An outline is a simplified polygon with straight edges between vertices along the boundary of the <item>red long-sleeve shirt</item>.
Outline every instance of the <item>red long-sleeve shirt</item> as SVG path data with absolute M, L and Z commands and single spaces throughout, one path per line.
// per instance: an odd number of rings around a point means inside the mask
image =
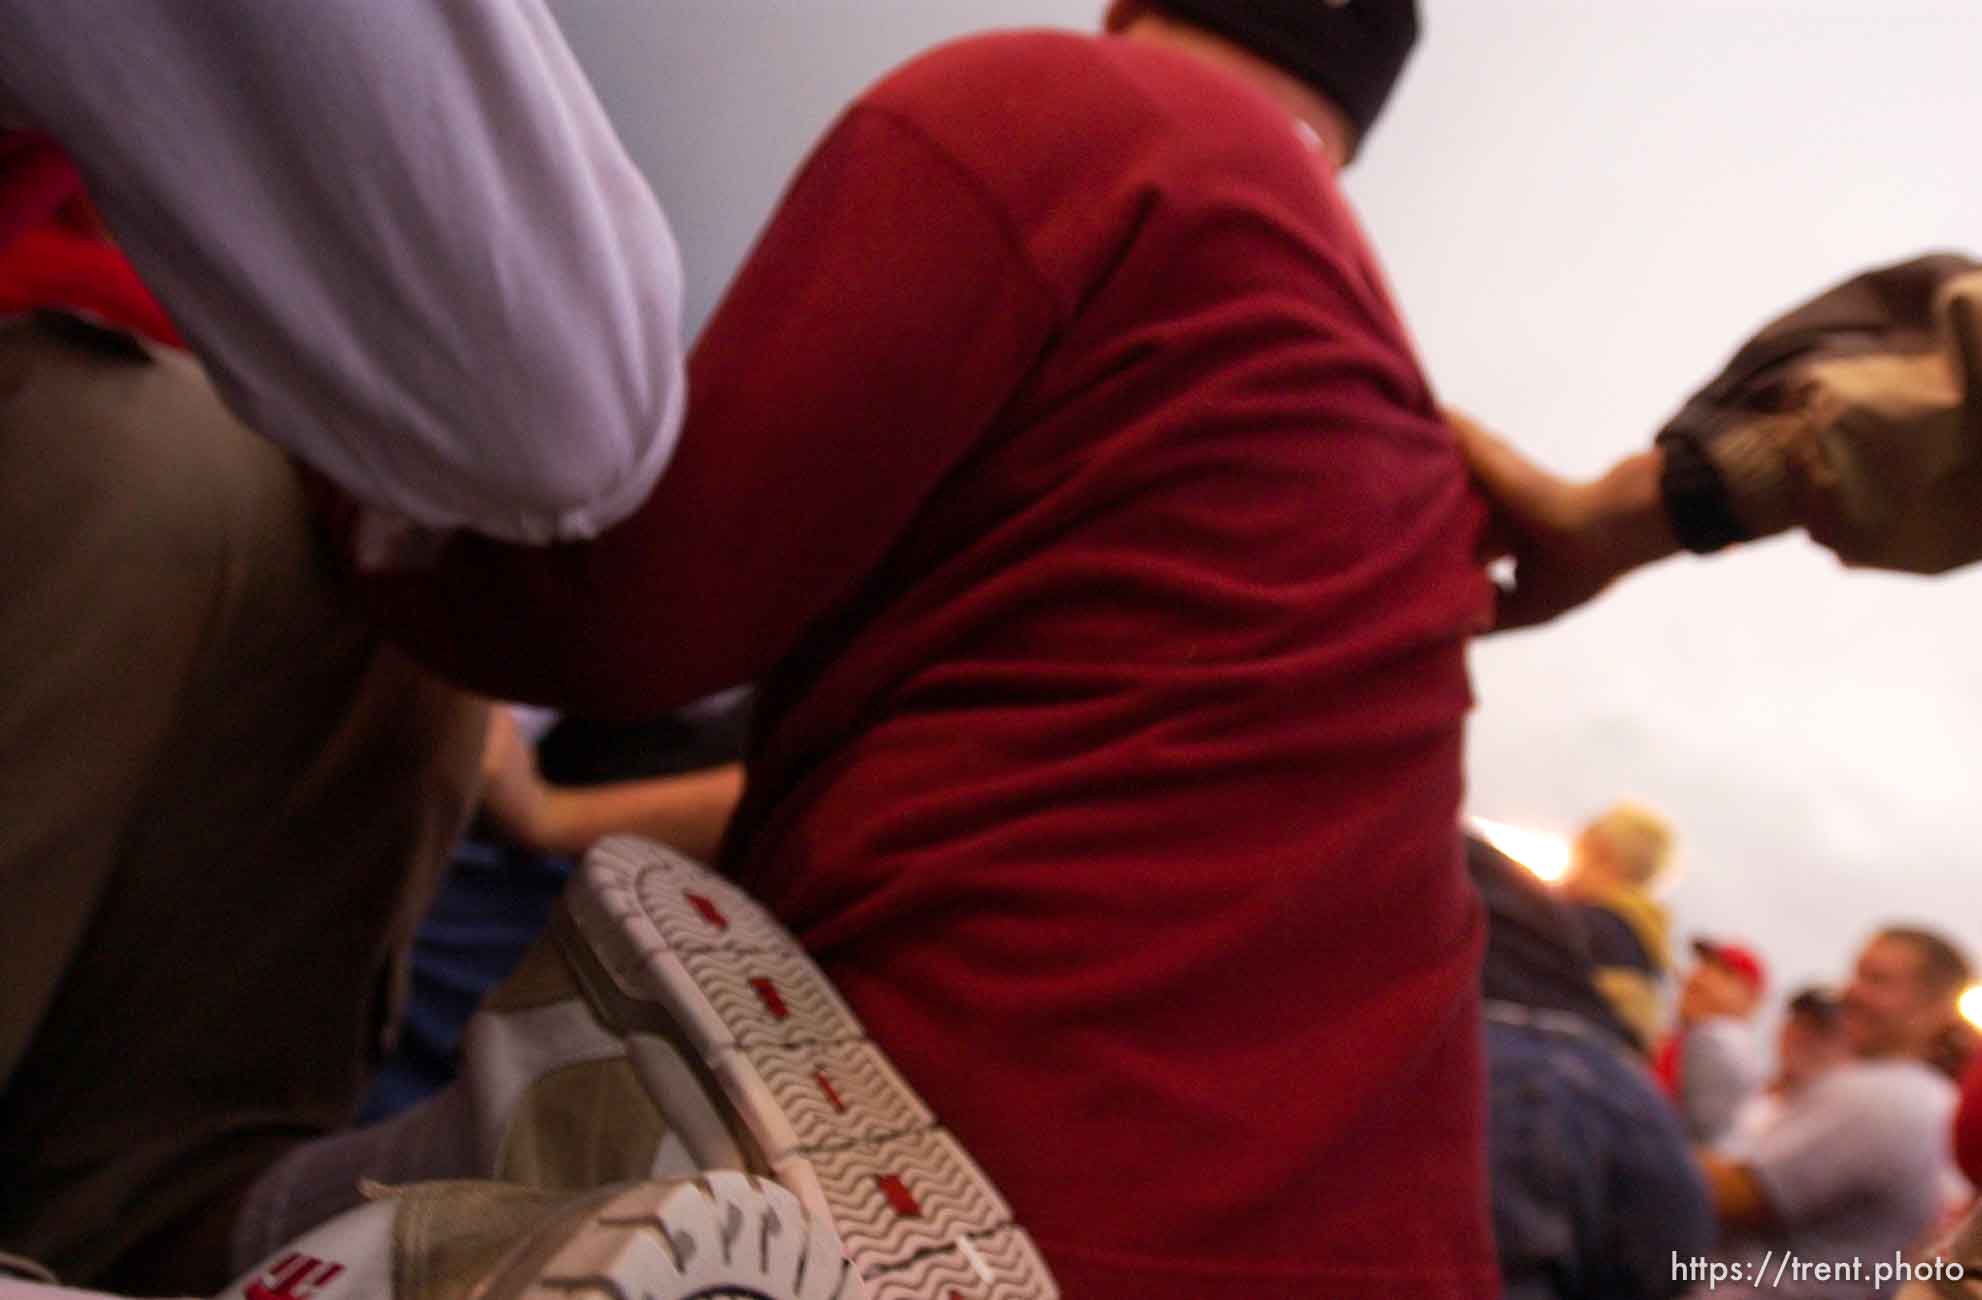
M 1466 474 L 1358 229 L 1325 165 L 1274 103 L 1195 57 L 1130 41 L 1024 33 L 966 41 L 922 58 L 866 94 L 829 134 L 793 186 L 692 358 L 690 408 L 676 460 L 643 510 L 593 544 L 535 553 L 464 539 L 433 572 L 377 582 L 377 608 L 424 656 L 494 693 L 592 709 L 647 710 L 743 679 L 763 679 L 760 728 L 725 866 L 792 925 L 905 1073 L 990 1172 L 1078 1300 L 1285 1296 L 1473 1297 L 1495 1291 L 1485 1208 L 1475 974 L 1481 923 L 1457 853 L 1465 637 L 1485 609 Z

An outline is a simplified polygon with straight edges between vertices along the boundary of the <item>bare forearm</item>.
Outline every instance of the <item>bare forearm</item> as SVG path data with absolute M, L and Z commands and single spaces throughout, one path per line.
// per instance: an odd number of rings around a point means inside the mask
M 1603 549 L 1609 569 L 1619 575 L 1676 553 L 1681 547 L 1672 529 L 1661 494 L 1662 453 L 1655 449 L 1625 457 L 1587 488 L 1593 543 Z
M 586 788 L 551 788 L 546 791 L 538 837 L 540 847 L 550 852 L 579 853 L 607 834 L 629 832 L 653 838 L 701 861 L 712 859 L 743 788 L 741 765 L 732 764 L 700 772 Z
M 1662 498 L 1663 455 L 1657 448 L 1627 456 L 1598 479 L 1581 483 L 1554 475 L 1475 422 L 1454 412 L 1450 417 L 1479 486 L 1492 508 L 1492 517 L 1480 558 L 1513 560 L 1512 580 L 1502 588 L 1496 621 L 1500 627 L 1517 627 L 1547 621 L 1591 599 L 1621 576 L 1679 550 Z
M 1776 1217 L 1758 1180 L 1747 1167 L 1710 1151 L 1697 1151 L 1696 1158 L 1708 1187 L 1716 1215 L 1723 1228 L 1752 1232 L 1767 1232 L 1775 1226 Z

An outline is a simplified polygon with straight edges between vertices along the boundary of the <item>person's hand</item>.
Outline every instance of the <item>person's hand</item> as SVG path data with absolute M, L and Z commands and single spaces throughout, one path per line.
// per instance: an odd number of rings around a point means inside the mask
M 1589 601 L 1626 572 L 1680 549 L 1668 525 L 1659 493 L 1659 455 L 1655 450 L 1625 459 L 1597 481 L 1579 483 L 1550 473 L 1464 414 L 1446 412 L 1491 511 L 1478 556 L 1484 565 L 1512 560 L 1511 577 L 1497 577 L 1498 597 L 1493 632 L 1544 623 Z
M 547 832 L 549 791 L 539 774 L 533 749 L 523 736 L 509 707 L 498 704 L 491 709 L 482 762 L 482 808 L 503 834 L 519 846 L 543 850 Z

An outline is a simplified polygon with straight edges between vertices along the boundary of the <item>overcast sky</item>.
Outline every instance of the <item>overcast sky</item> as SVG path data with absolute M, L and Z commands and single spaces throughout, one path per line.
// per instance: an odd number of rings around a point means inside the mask
M 1768 316 L 1861 266 L 1933 247 L 1982 248 L 1982 6 L 1971 0 L 1669 0 L 1655 5 L 1558 0 L 1423 0 L 1427 34 L 1398 98 L 1347 180 L 1440 391 L 1560 469 L 1589 475 L 1633 449 Z M 1664 808 L 1681 830 L 1683 877 L 1671 896 L 1681 934 L 1711 932 L 1750 940 L 1773 962 L 1779 985 L 1837 976 L 1862 935 L 1885 918 L 1931 920 L 1982 954 L 1977 828 L 1982 808 L 1982 572 L 1933 581 L 1847 573 L 1810 543 L 1789 538 L 1708 560 L 1682 559 L 1630 580 L 1593 608 L 1544 630 L 1481 643 L 1473 656 L 1479 703 L 1470 741 L 1473 812 L 1564 832 L 1624 794 Z M 557 12 L 681 236 L 695 321 L 707 314 L 790 173 L 835 112 L 866 82 L 921 47 L 987 25 L 1089 25 L 1102 0 L 561 0 Z

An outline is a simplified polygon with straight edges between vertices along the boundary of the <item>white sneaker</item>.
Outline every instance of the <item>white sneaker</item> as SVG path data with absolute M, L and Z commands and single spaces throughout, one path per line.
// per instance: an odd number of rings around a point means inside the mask
M 326 1222 L 285 1247 L 221 1293 L 220 1300 L 633 1300 L 860 1300 L 867 1295 L 836 1237 L 786 1189 L 748 1175 L 716 1172 L 703 1179 L 622 1186 L 575 1194 L 480 1182 L 432 1183 L 372 1192 L 380 1199 Z M 0 1300 L 117 1300 L 106 1294 L 0 1280 Z
M 464 1044 L 464 1069 L 486 1167 L 497 1179 L 563 1189 L 724 1169 L 767 1177 L 791 1189 L 814 1217 L 834 1228 L 874 1300 L 1046 1300 L 1059 1294 L 1042 1259 L 998 1192 L 887 1061 L 800 946 L 764 909 L 727 881 L 659 844 L 624 835 L 603 841 L 587 855 L 539 945 L 469 1025 Z
M 745 1175 L 717 1173 L 705 1179 L 605 1189 L 577 1197 L 498 1184 L 446 1183 L 407 1187 L 315 1229 L 224 1292 L 219 1300 L 544 1300 L 591 1296 L 667 1300 L 738 1295 L 780 1300 L 852 1300 L 863 1293 L 832 1232 L 807 1213 L 789 1191 Z

